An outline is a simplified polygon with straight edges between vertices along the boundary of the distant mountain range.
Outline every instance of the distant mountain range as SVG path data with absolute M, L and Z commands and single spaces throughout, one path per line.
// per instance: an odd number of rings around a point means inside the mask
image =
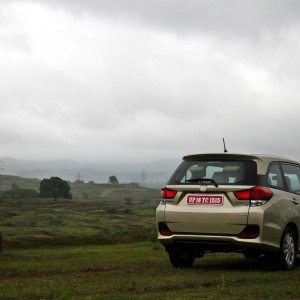
M 119 164 L 109 164 L 105 163 L 89 164 L 81 164 L 75 161 L 67 159 L 63 160 L 35 161 L 25 161 L 3 156 L 0 160 L 4 166 L 4 174 L 9 175 L 13 175 L 28 178 L 35 178 L 39 179 L 48 178 L 52 176 L 58 176 L 64 179 L 72 182 L 78 180 L 82 180 L 85 182 L 93 181 L 99 183 L 103 183 L 108 181 L 109 176 L 116 175 L 120 183 L 145 183 L 146 186 L 152 187 L 156 187 L 164 185 L 172 173 L 181 161 L 169 159 L 147 162 L 148 163 L 129 164 L 125 163 Z

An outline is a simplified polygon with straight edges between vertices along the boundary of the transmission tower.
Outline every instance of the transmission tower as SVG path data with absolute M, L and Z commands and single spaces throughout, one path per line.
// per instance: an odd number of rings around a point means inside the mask
M 78 170 L 76 179 L 75 180 L 76 183 L 84 183 L 84 179 L 79 170 Z
M 145 169 L 143 169 L 141 177 L 141 186 L 146 186 L 146 173 Z

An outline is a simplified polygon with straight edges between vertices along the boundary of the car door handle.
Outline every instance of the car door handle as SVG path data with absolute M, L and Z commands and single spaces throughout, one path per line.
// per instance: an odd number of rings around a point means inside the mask
M 293 198 L 292 200 L 293 204 L 298 205 L 300 203 L 295 199 L 297 198 Z

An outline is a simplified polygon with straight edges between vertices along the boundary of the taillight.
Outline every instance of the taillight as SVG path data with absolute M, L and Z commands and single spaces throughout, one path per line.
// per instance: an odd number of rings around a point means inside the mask
M 166 187 L 165 187 L 161 189 L 161 196 L 160 194 L 161 199 L 172 199 L 176 196 L 177 192 L 177 191 L 170 189 Z
M 172 234 L 171 230 L 169 228 L 166 223 L 159 222 L 161 223 L 158 224 L 158 228 L 161 235 L 166 236 L 171 236 Z
M 273 195 L 272 191 L 269 188 L 261 186 L 256 186 L 250 189 L 237 191 L 234 192 L 235 197 L 239 200 L 262 200 L 266 201 L 270 199 Z

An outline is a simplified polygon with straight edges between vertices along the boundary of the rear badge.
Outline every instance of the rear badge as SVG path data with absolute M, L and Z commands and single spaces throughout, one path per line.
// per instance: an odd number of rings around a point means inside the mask
M 205 192 L 207 190 L 207 186 L 205 185 L 200 185 L 200 190 L 201 192 Z
M 186 200 L 188 205 L 205 205 L 218 206 L 222 206 L 224 202 L 224 196 L 222 195 L 188 195 Z

